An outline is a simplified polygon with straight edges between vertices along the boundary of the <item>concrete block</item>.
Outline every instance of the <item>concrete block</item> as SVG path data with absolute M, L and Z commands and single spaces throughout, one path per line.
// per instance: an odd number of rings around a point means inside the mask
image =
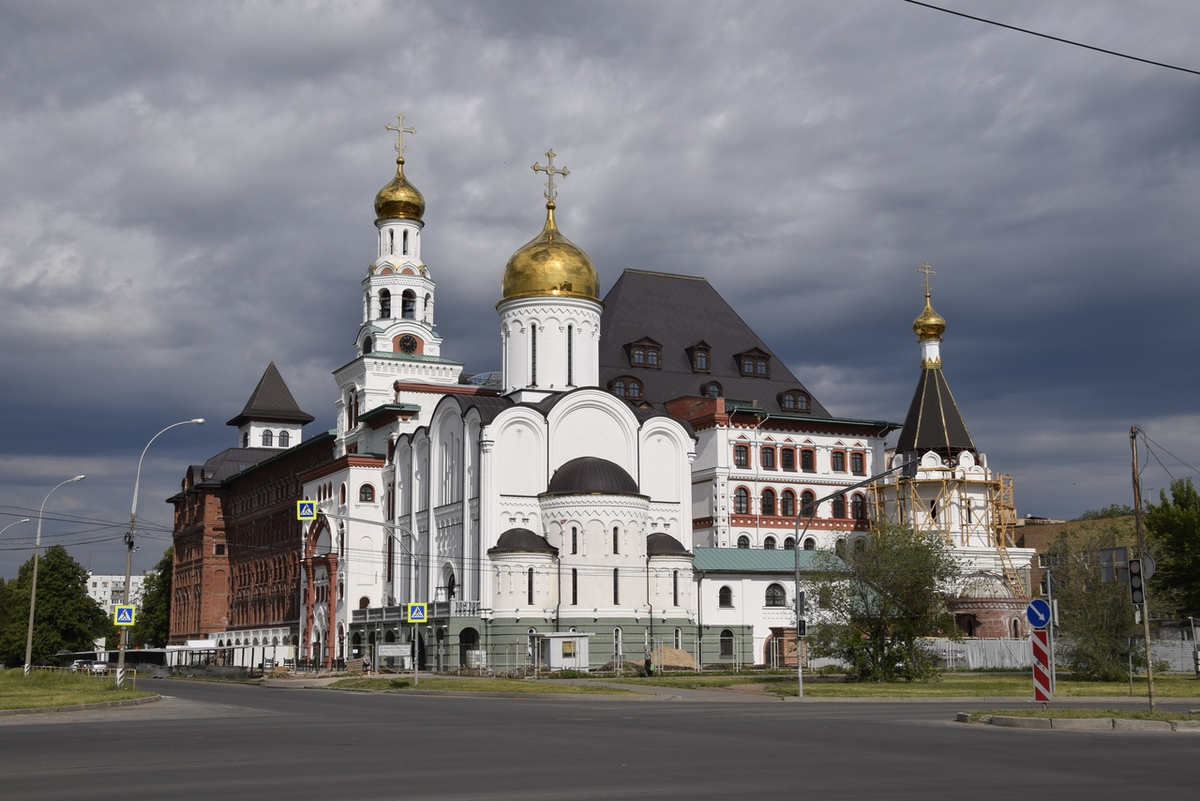
M 1171 722 L 1165 721 L 1127 719 L 1115 718 L 1113 728 L 1118 731 L 1172 731 Z
M 958 712 L 955 718 L 956 722 L 970 723 L 970 713 L 966 712 Z
M 1182 720 L 1180 721 L 1172 721 L 1171 724 L 1174 731 L 1184 731 L 1200 733 L 1200 720 Z
M 1056 730 L 1078 731 L 1113 730 L 1113 720 L 1109 718 L 1057 718 L 1052 720 L 1052 728 Z
M 1008 727 L 1032 729 L 1052 729 L 1051 720 L 1047 718 L 1017 717 L 1012 716 L 992 716 L 992 725 Z

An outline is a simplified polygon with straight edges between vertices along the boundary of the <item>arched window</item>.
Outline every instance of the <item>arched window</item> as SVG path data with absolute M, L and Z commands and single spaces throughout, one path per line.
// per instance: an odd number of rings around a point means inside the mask
M 385 289 L 381 289 L 379 293 L 379 317 L 386 319 L 391 317 L 391 294 L 389 290 Z
M 375 492 L 373 486 L 369 484 L 365 484 L 360 487 L 359 500 L 361 502 L 373 503 L 375 499 Z
M 390 229 L 388 231 L 388 254 L 390 255 L 394 254 L 394 231 Z
M 767 588 L 765 594 L 765 606 L 770 607 L 782 607 L 786 606 L 786 593 L 782 585 L 775 583 L 771 583 Z
M 619 605 L 620 601 L 620 595 L 619 591 L 620 587 L 619 582 L 619 569 L 613 569 L 613 605 Z
M 776 539 L 771 536 L 767 536 L 764 540 L 763 548 L 767 550 L 774 550 L 776 547 Z
M 858 520 L 866 520 L 865 500 L 863 494 L 855 494 L 852 498 L 852 502 L 851 506 L 853 519 Z
M 783 546 L 785 550 L 790 550 L 794 549 L 795 545 L 795 539 L 792 537 L 787 537 L 784 541 L 784 546 Z
M 835 518 L 846 518 L 846 500 L 844 495 L 837 495 L 832 502 L 832 516 Z
M 738 537 L 737 544 L 737 549 L 750 549 L 750 541 L 748 536 L 743 535 Z
M 532 606 L 534 602 L 534 570 L 532 567 L 527 570 L 527 603 Z
M 621 627 L 616 627 L 613 632 L 614 654 L 619 656 L 623 656 L 623 633 Z
M 416 296 L 414 290 L 405 290 L 402 295 L 402 319 L 415 319 L 416 305 Z
M 719 591 L 719 608 L 733 608 L 733 604 L 732 589 L 728 586 L 722 586 Z
M 774 491 L 770 489 L 763 490 L 761 498 L 761 514 L 765 516 L 775 516 L 776 512 L 776 496 Z
M 679 571 L 675 569 L 672 573 L 672 602 L 673 606 L 679 606 Z
M 781 496 L 781 506 L 780 515 L 787 517 L 793 517 L 796 515 L 795 500 L 795 493 L 791 490 L 785 490 Z
M 402 255 L 407 255 L 409 251 L 409 234 L 407 230 L 402 232 Z
M 345 505 L 347 498 L 347 486 L 343 483 L 340 487 L 339 497 L 339 501 L 341 505 Z
M 273 433 L 269 430 L 264 430 L 261 435 L 261 443 L 263 447 L 269 447 L 273 446 Z
M 571 576 L 571 605 L 578 605 L 578 569 L 572 569 Z
M 701 387 L 701 394 L 706 397 L 713 398 L 722 397 L 722 388 L 720 384 L 716 382 L 708 382 Z
M 749 494 L 747 489 L 743 487 L 736 488 L 734 499 L 734 514 L 747 514 L 749 505 Z
M 290 435 L 288 431 L 285 430 L 280 432 L 278 439 L 278 445 L 285 448 L 290 445 Z
M 370 600 L 368 596 L 364 596 L 359 598 L 358 609 L 365 609 L 369 608 L 370 604 Z
M 675 649 L 680 650 L 682 649 L 682 632 L 680 628 L 674 628 L 674 636 L 673 640 Z
M 578 554 L 578 528 L 573 526 L 571 529 L 571 554 Z
M 612 530 L 612 554 L 619 554 L 619 527 L 614 526 Z
M 627 391 L 625 381 L 621 379 L 618 379 L 613 382 L 612 389 L 614 395 L 621 398 L 626 397 Z
M 631 399 L 639 399 L 643 396 L 642 387 L 639 381 L 630 378 L 628 385 L 628 394 Z
M 812 491 L 805 490 L 801 496 L 801 508 L 800 513 L 809 518 L 815 516 L 816 511 L 815 500 L 815 496 Z
M 249 441 L 250 437 L 249 432 L 244 432 L 242 438 L 242 448 L 249 448 Z
M 803 545 L 803 549 L 806 550 L 811 551 L 816 549 L 816 542 L 814 538 L 809 537 L 805 539 Z
M 732 630 L 723 629 L 720 635 L 720 656 L 723 658 L 732 658 L 734 655 L 734 636 Z
M 362 350 L 364 354 L 369 354 L 373 352 L 373 340 L 370 336 L 364 338 L 363 343 Z

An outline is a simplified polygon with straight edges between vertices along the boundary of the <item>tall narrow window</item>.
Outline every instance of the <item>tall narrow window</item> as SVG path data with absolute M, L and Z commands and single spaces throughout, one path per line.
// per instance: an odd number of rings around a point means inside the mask
M 801 496 L 801 513 L 806 517 L 812 517 L 816 514 L 815 496 L 812 492 L 805 490 Z
M 775 516 L 776 512 L 776 496 L 774 491 L 770 489 L 763 490 L 761 498 L 761 515 L 766 516 Z
M 379 317 L 386 319 L 391 317 L 391 296 L 390 291 L 386 289 L 382 289 L 379 293 Z
M 573 325 L 567 325 L 567 366 L 567 386 L 574 386 L 573 375 Z
M 852 517 L 856 520 L 866 520 L 865 500 L 863 494 L 855 494 L 852 498 Z
M 388 231 L 388 251 L 389 255 L 394 254 L 394 231 L 390 229 Z
M 527 574 L 527 603 L 531 606 L 534 602 L 534 569 L 529 567 Z
M 531 386 L 537 387 L 537 326 L 535 324 L 530 327 L 531 333 L 530 339 L 531 345 Z
M 749 494 L 747 489 L 743 487 L 739 487 L 735 492 L 734 501 L 734 514 L 748 514 Z
M 571 554 L 578 554 L 578 531 L 576 527 L 572 527 L 571 532 Z
M 614 525 L 612 532 L 612 554 L 619 554 L 619 528 Z
M 732 630 L 724 629 L 720 635 L 720 656 L 724 658 L 730 658 L 734 656 L 734 636 Z
M 415 319 L 416 313 L 416 294 L 411 290 L 405 290 L 402 295 L 402 319 Z
M 572 569 L 571 576 L 571 605 L 578 605 L 578 569 Z
M 619 597 L 619 569 L 613 569 L 613 604 L 618 606 L 620 602 Z
M 672 574 L 672 600 L 673 606 L 679 606 L 679 570 L 674 570 Z
M 846 518 L 846 500 L 844 495 L 837 495 L 832 502 L 832 516 L 835 518 Z
M 780 500 L 781 509 L 780 510 L 781 515 L 787 517 L 793 517 L 796 515 L 795 502 L 795 493 L 791 490 L 785 490 L 782 494 Z
M 402 254 L 407 255 L 409 251 L 409 236 L 407 230 L 402 233 Z

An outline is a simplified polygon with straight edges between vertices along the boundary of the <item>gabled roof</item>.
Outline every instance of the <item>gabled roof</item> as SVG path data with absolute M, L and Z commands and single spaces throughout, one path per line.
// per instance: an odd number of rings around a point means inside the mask
M 228 421 L 227 425 L 240 426 L 249 421 L 296 423 L 304 424 L 312 422 L 315 418 L 300 409 L 274 363 L 271 362 L 259 382 L 242 411 L 238 416 Z
M 601 322 L 602 337 L 599 348 L 600 383 L 603 388 L 615 378 L 628 375 L 642 383 L 644 399 L 660 408 L 667 401 L 686 396 L 701 396 L 701 386 L 716 380 L 726 398 L 756 399 L 765 412 L 782 412 L 778 398 L 784 390 L 799 389 L 809 394 L 812 418 L 826 418 L 829 413 L 704 278 L 627 269 L 606 295 Z M 662 344 L 661 363 L 656 370 L 631 366 L 625 345 L 649 338 Z M 770 378 L 742 377 L 735 355 L 756 349 L 771 357 Z M 687 349 L 700 343 L 710 346 L 710 372 L 695 372 Z
M 953 460 L 964 450 L 975 451 L 975 446 L 940 366 L 925 366 L 923 370 L 895 448 L 898 453 L 934 451 L 944 458 Z

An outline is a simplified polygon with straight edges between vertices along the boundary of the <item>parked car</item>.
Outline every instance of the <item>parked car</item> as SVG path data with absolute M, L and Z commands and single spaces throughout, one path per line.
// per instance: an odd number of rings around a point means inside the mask
M 91 672 L 94 664 L 94 660 L 78 659 L 73 661 L 70 667 L 70 671 L 73 673 L 82 671 L 85 672 Z
M 96 661 L 91 664 L 91 673 L 99 675 L 104 675 L 108 673 L 109 665 L 105 662 Z

